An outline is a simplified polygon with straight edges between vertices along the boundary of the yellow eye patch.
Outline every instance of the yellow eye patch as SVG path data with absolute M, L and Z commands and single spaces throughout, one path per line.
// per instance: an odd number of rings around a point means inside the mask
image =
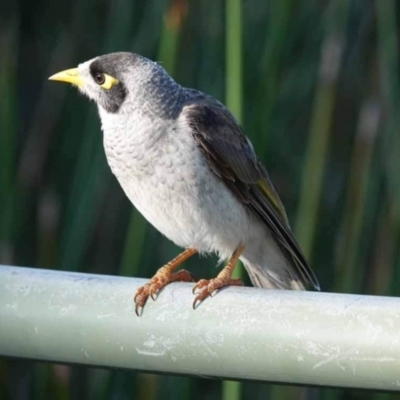
M 110 90 L 113 86 L 119 82 L 117 79 L 107 74 L 100 72 L 96 72 L 93 76 L 94 81 L 100 86 L 104 89 Z
M 117 79 L 109 75 L 105 74 L 104 73 L 105 77 L 105 82 L 100 86 L 105 89 L 110 89 L 116 84 L 119 82 Z

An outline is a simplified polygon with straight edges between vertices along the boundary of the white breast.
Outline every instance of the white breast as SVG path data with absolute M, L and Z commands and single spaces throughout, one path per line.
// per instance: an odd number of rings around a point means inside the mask
M 193 247 L 203 252 L 216 251 L 223 257 L 229 256 L 240 242 L 246 242 L 250 231 L 255 232 L 247 211 L 225 185 L 210 169 L 204 156 L 188 131 L 187 127 L 183 127 L 174 121 L 169 121 L 146 118 L 137 119 L 132 116 L 129 120 L 107 114 L 106 117 L 101 115 L 104 134 L 104 145 L 109 165 L 116 176 L 129 199 L 151 224 L 176 244 L 183 247 Z

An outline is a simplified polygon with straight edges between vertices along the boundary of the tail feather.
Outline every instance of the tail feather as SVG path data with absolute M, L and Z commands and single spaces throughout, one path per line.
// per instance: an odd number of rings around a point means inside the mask
M 285 269 L 282 273 L 277 274 L 270 270 L 262 267 L 262 266 L 243 260 L 243 262 L 251 280 L 252 284 L 256 287 L 260 287 L 270 289 L 302 290 L 307 290 L 307 288 L 304 284 L 302 280 L 294 275 L 293 271 L 289 268 Z

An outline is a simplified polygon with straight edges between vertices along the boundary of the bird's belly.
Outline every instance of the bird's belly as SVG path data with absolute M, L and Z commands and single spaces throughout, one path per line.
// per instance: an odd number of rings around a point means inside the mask
M 240 243 L 246 241 L 251 222 L 248 212 L 245 208 L 218 177 L 211 171 L 203 155 L 196 149 L 186 150 L 186 155 L 180 156 L 175 150 L 173 158 L 164 153 L 162 157 L 154 158 L 144 173 L 134 173 L 135 165 L 131 168 L 131 173 L 116 174 L 122 187 L 133 204 L 154 227 L 179 246 L 196 248 L 200 252 L 216 252 L 222 257 L 228 257 Z M 137 171 L 143 171 L 143 166 L 137 165 Z

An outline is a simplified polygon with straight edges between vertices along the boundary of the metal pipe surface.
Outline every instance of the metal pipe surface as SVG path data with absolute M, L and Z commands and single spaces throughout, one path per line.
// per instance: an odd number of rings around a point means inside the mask
M 136 289 L 146 281 L 142 279 L 74 273 L 16 267 L 0 266 L 0 355 L 50 361 L 168 373 L 310 385 L 321 385 L 389 390 L 400 390 L 400 298 L 307 292 L 279 291 L 240 287 L 233 287 L 222 290 L 214 297 L 206 299 L 196 310 L 192 309 L 192 284 L 178 283 L 170 284 L 161 292 L 156 301 L 148 300 L 141 318 L 134 313 L 133 295 Z

